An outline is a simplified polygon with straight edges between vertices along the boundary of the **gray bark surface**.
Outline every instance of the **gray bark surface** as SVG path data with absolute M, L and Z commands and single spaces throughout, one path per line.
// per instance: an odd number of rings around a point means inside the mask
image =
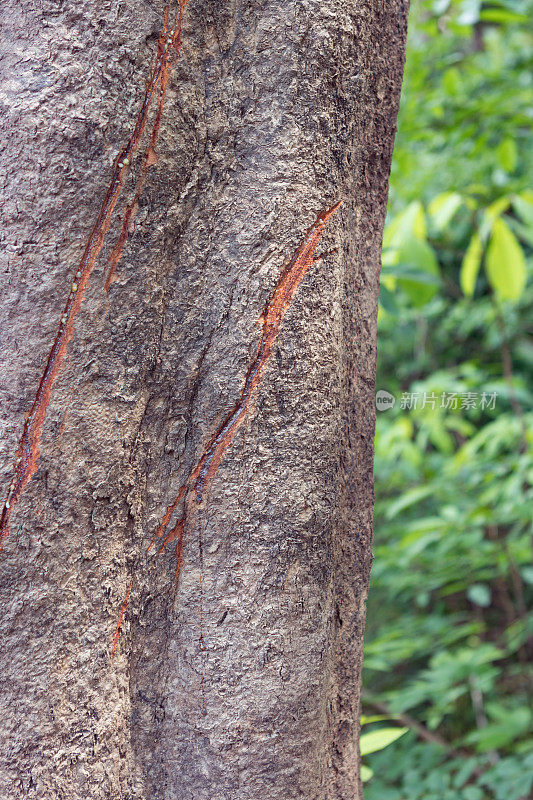
M 359 689 L 365 605 L 371 561 L 375 348 L 380 249 L 404 53 L 407 0 L 190 0 L 184 12 L 182 50 L 171 73 L 154 166 L 148 172 L 137 215 L 110 291 L 102 291 L 107 258 L 120 230 L 120 204 L 84 298 L 46 414 L 37 469 L 12 511 L 9 534 L 0 553 L 0 799 L 5 800 L 352 800 L 361 797 L 358 749 Z M 118 3 L 107 0 L 4 0 L 1 13 L 0 156 L 2 217 L 0 280 L 0 498 L 7 494 L 25 415 L 31 407 L 77 264 L 110 180 L 113 160 L 131 133 L 156 52 L 165 6 L 161 0 Z M 260 337 L 259 316 L 279 276 L 319 213 L 342 199 L 316 252 L 339 249 L 314 263 L 302 281 L 286 316 L 249 414 L 226 451 L 194 524 L 185 532 L 184 559 L 178 584 L 174 548 L 146 552 L 159 523 L 217 428 L 237 400 Z M 144 142 L 126 179 L 121 202 L 132 200 Z M 129 583 L 133 582 L 115 657 L 110 656 L 119 614 Z

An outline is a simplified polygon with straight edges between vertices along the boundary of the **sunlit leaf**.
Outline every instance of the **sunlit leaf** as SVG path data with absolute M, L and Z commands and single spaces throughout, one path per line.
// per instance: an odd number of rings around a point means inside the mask
M 468 599 L 477 606 L 485 608 L 490 606 L 491 600 L 491 593 L 489 587 L 485 584 L 473 584 L 468 587 L 467 594 Z
M 521 246 L 507 224 L 501 219 L 496 219 L 493 225 L 486 257 L 486 270 L 491 285 L 500 299 L 515 301 L 519 299 L 524 289 L 526 282 L 526 266 L 524 253 Z
M 462 85 L 461 76 L 459 70 L 456 68 L 450 68 L 444 72 L 443 81 L 444 88 L 447 94 L 452 96 L 457 95 L 461 91 Z
M 367 782 L 372 778 L 374 773 L 369 767 L 365 765 L 361 765 L 361 778 L 362 782 Z
M 444 230 L 449 224 L 463 202 L 462 196 L 455 192 L 446 192 L 439 195 L 432 200 L 428 207 L 428 211 L 434 228 L 440 231 Z
M 503 169 L 507 172 L 513 172 L 516 167 L 518 155 L 518 151 L 514 139 L 507 137 L 500 144 L 497 150 L 498 159 Z
M 360 721 L 361 725 L 370 724 L 374 722 L 381 721 L 390 720 L 394 719 L 389 715 L 385 715 L 379 714 L 381 715 L 371 715 L 369 716 L 365 715 L 361 715 Z
M 533 228 L 533 196 L 526 192 L 524 192 L 518 195 L 514 195 L 512 201 L 513 207 L 524 223 Z
M 466 296 L 471 297 L 474 293 L 477 276 L 480 268 L 483 248 L 480 236 L 478 232 L 474 231 L 463 260 L 460 273 L 460 284 L 463 291 Z
M 481 8 L 481 0 L 463 0 L 460 7 L 461 11 L 458 21 L 460 25 L 472 25 L 478 22 Z
M 509 207 L 511 203 L 511 198 L 506 195 L 501 197 L 486 208 L 481 226 L 479 231 L 482 241 L 486 240 L 490 234 L 494 223 Z
M 385 229 L 383 243 L 384 248 L 400 248 L 408 239 L 415 238 L 425 240 L 427 233 L 424 211 L 422 205 L 419 201 L 414 201 L 401 213 L 395 216 L 391 223 Z
M 501 24 L 506 23 L 524 23 L 528 22 L 528 17 L 522 14 L 501 8 L 492 8 L 481 11 L 480 20 L 487 22 L 492 22 Z
M 383 749 L 404 735 L 409 730 L 407 727 L 401 728 L 395 727 L 393 728 L 382 728 L 378 730 L 362 734 L 360 738 L 360 747 L 361 755 L 363 756 Z

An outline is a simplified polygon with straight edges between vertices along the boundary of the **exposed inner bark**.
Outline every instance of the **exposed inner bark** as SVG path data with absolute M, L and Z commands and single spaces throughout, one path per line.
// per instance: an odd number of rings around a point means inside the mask
M 1 161 L 5 236 L 0 291 L 0 419 L 2 424 L 0 488 L 5 498 L 0 525 L 1 687 L 3 702 L 0 796 L 8 798 L 122 798 L 126 800 L 352 799 L 360 796 L 357 744 L 364 608 L 371 560 L 375 337 L 380 246 L 403 60 L 407 6 L 405 1 L 242 0 L 221 4 L 200 0 L 175 4 L 165 23 L 166 4 L 7 0 L 2 9 Z M 156 530 L 173 549 L 148 549 Z M 337 251 L 313 261 L 321 235 L 321 247 Z M 326 213 L 341 198 L 343 202 L 325 228 Z M 178 504 L 189 510 L 186 528 Z

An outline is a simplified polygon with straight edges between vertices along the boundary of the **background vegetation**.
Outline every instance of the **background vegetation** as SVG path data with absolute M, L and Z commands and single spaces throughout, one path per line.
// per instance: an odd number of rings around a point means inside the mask
M 375 552 L 366 635 L 363 747 L 367 800 L 516 800 L 530 796 L 533 779 L 532 685 L 533 617 L 529 612 L 533 590 L 532 526 L 533 506 L 533 345 L 531 334 L 533 227 L 533 1 L 523 0 L 412 0 L 411 25 L 404 87 L 393 166 L 380 300 L 378 386 L 396 397 L 395 408 L 378 413 L 376 437 L 376 499 Z

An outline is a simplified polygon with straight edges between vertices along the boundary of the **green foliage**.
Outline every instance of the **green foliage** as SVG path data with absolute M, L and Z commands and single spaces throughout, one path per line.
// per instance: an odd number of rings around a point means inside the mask
M 489 243 L 487 248 L 486 263 L 487 276 L 490 284 L 500 300 L 518 300 L 522 295 L 526 281 L 526 265 L 524 253 L 518 241 L 504 220 L 499 218 L 494 221 L 491 230 Z
M 533 594 L 533 346 L 531 335 L 533 224 L 533 37 L 531 0 L 413 0 L 406 74 L 392 174 L 389 217 L 385 232 L 379 322 L 378 387 L 396 396 L 395 408 L 378 413 L 376 432 L 376 493 L 375 558 L 368 608 L 364 679 L 364 712 L 383 711 L 410 731 L 381 752 L 368 753 L 366 800 L 520 800 L 529 796 L 533 785 L 533 722 L 532 718 Z
M 470 0 L 412 0 L 408 53 L 391 181 L 391 209 L 394 213 L 413 200 L 428 202 L 438 194 L 451 191 L 476 193 L 487 202 L 498 193 L 518 193 L 530 186 L 533 163 L 530 133 L 532 119 L 531 98 L 533 83 L 531 36 L 532 3 L 528 0 L 479 2 Z M 496 13 L 518 16 L 518 23 L 489 24 L 488 15 Z
M 385 752 L 374 755 L 372 761 L 374 774 L 365 791 L 365 798 L 375 798 L 381 800 L 449 800 L 484 800 L 489 797 L 498 800 L 508 800 L 512 798 L 528 798 L 533 780 L 533 753 L 519 753 L 502 757 L 494 764 L 487 763 L 487 757 L 476 755 L 460 757 L 450 756 L 440 747 L 432 744 L 417 742 L 415 734 L 409 733 Z M 394 756 L 390 753 L 394 746 Z
M 407 732 L 408 728 L 391 727 L 393 728 L 379 728 L 378 730 L 362 734 L 360 738 L 360 751 L 362 756 L 382 750 L 390 744 L 400 738 L 403 734 Z
M 360 753 L 363 757 L 371 753 L 381 751 L 404 735 L 409 729 L 406 727 L 381 727 L 369 732 L 362 733 L 360 737 Z M 361 768 L 361 777 L 363 782 L 366 782 L 372 778 L 374 773 L 367 765 L 363 764 Z M 382 721 L 388 718 L 381 715 L 361 718 L 361 725 L 369 724 L 378 721 Z

